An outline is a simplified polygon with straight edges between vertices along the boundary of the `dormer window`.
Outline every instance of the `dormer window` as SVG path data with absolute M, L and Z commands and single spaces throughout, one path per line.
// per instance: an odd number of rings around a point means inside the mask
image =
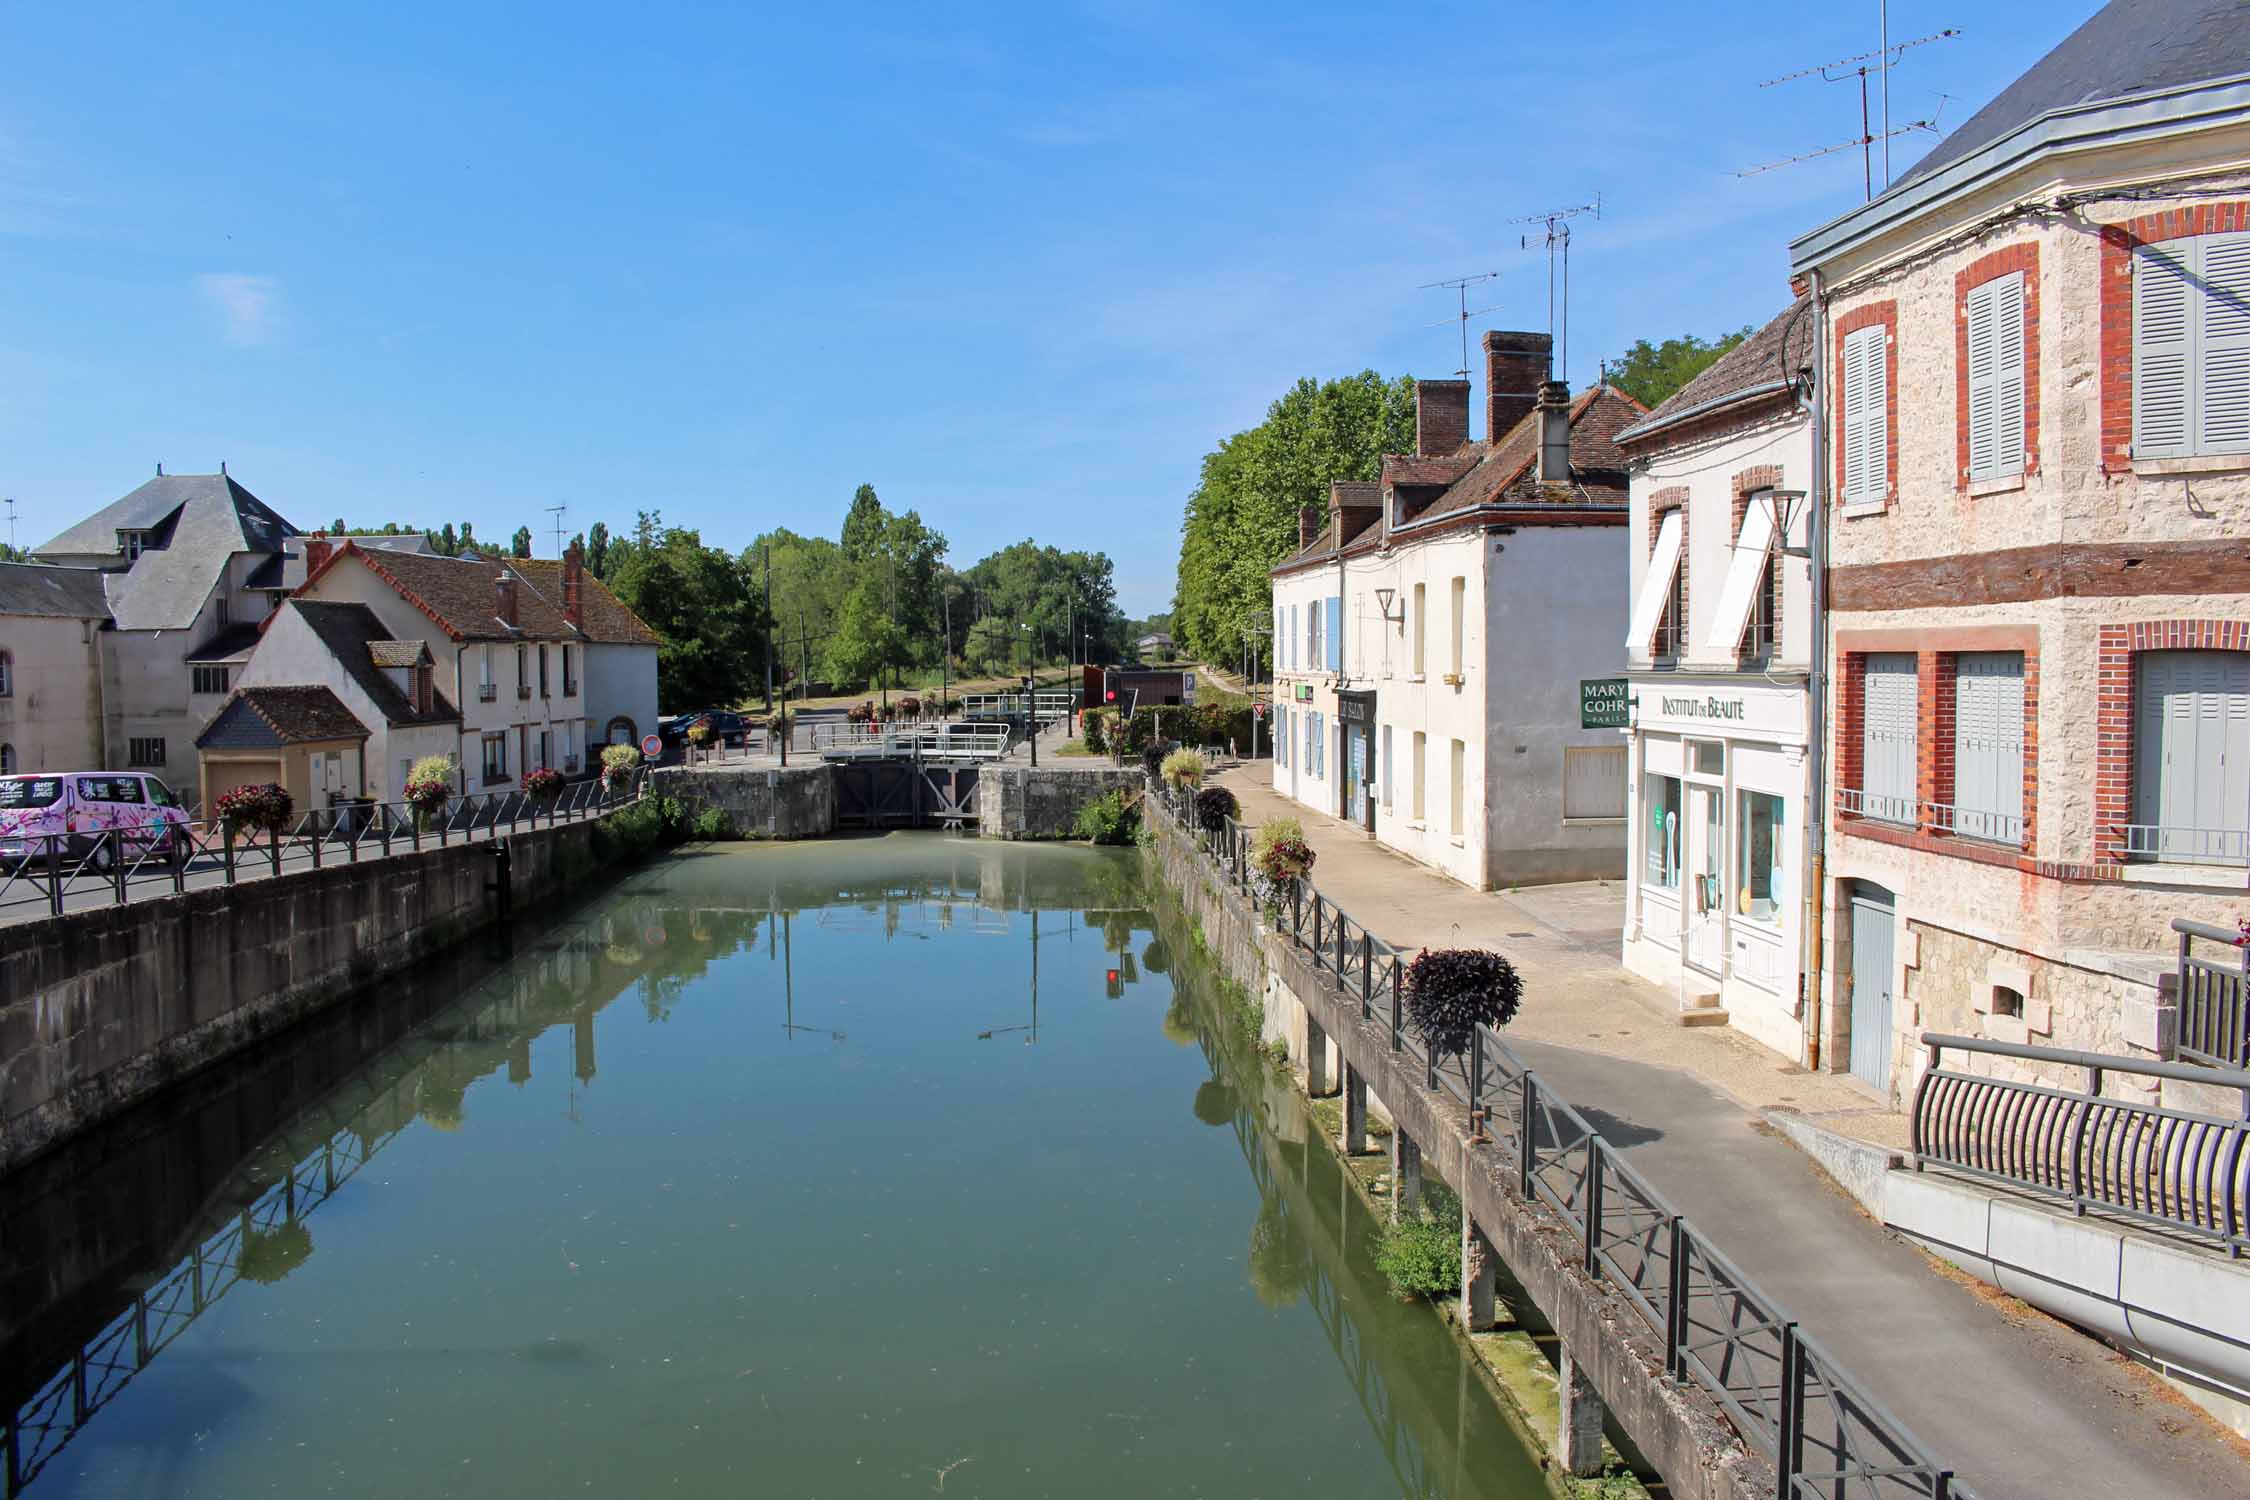
M 148 532 L 144 530 L 121 530 L 117 533 L 119 540 L 119 549 L 127 563 L 137 561 L 147 546 Z

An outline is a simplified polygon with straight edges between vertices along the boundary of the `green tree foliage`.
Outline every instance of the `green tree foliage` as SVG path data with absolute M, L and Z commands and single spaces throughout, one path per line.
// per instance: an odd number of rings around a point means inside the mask
M 1019 668 L 1024 660 L 1016 639 L 1023 634 L 997 615 L 988 615 L 974 621 L 967 630 L 962 651 L 963 664 L 968 671 L 981 675 L 1005 674 Z
M 1669 339 L 1653 346 L 1646 338 L 1638 341 L 1619 359 L 1609 364 L 1609 382 L 1652 408 L 1676 392 L 1690 380 L 1750 335 L 1752 328 L 1748 326 L 1708 341 L 1692 334 Z
M 737 557 L 723 550 L 705 546 L 696 530 L 663 527 L 658 513 L 644 511 L 633 541 L 612 544 L 609 551 L 614 570 L 606 582 L 661 638 L 658 654 L 658 706 L 665 712 L 739 703 L 763 680 L 766 627 L 762 601 Z
M 1018 634 L 1017 626 L 1029 625 L 1030 648 L 1040 660 L 1074 660 L 1083 648 L 1096 660 L 1115 659 L 1123 649 L 1126 622 L 1116 607 L 1113 563 L 1101 552 L 1066 551 L 1027 539 L 985 557 L 960 575 L 979 620 L 997 618 L 1008 631 Z
M 586 533 L 585 558 L 587 567 L 598 577 L 606 581 L 609 575 L 610 536 L 605 523 L 596 521 Z
M 527 558 L 532 557 L 532 534 L 528 526 L 519 526 L 511 540 L 511 553 L 514 557 Z
M 1325 506 L 1330 481 L 1378 479 L 1383 453 L 1411 451 L 1414 427 L 1412 379 L 1386 380 L 1370 370 L 1321 384 L 1304 378 L 1270 407 L 1263 423 L 1227 439 L 1206 457 L 1184 517 L 1172 631 L 1185 654 L 1207 660 L 1239 662 L 1246 628 L 1264 625 L 1271 617 L 1270 569 L 1297 545 L 1299 512 L 1306 506 Z M 1259 661 L 1270 661 L 1270 640 L 1255 636 Z

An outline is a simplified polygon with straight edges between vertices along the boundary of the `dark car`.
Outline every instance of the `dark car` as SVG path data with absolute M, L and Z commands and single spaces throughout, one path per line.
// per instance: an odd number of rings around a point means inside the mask
M 697 724 L 706 724 L 712 729 L 715 741 L 731 747 L 744 747 L 751 728 L 750 720 L 742 714 L 728 710 L 712 709 L 686 712 L 672 717 L 661 726 L 659 735 L 668 742 L 684 743 L 689 730 Z

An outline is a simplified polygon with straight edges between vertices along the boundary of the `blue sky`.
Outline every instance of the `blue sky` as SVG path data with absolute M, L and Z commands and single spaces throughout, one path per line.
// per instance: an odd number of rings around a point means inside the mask
M 1759 321 L 1784 301 L 1786 239 L 1858 201 L 1858 153 L 1743 179 L 1734 170 L 1856 134 L 1857 89 L 1811 80 L 1760 90 L 1759 79 L 1876 46 L 1876 5 L 1240 5 L 836 6 L 772 17 L 745 6 L 533 6 L 0 6 L 0 493 L 19 501 L 18 539 L 34 545 L 154 472 L 230 472 L 296 522 L 471 519 L 485 537 L 531 524 L 550 553 L 545 506 L 567 503 L 571 528 L 651 509 L 735 548 L 771 524 L 833 534 L 860 481 L 948 533 L 957 565 L 1022 536 L 1109 551 L 1130 612 L 1168 607 L 1181 506 L 1208 447 L 1251 423 L 1297 375 L 1448 373 L 1459 359 L 1448 297 L 1420 283 L 1496 269 L 1487 326 L 1544 327 L 1547 262 L 1511 218 L 1601 194 L 1606 213 L 1575 238 L 1568 374 L 1580 386 L 1630 341 Z M 1960 25 L 1964 37 L 1916 50 L 1893 76 L 1893 117 L 1964 120 L 2094 7 L 1897 0 L 1894 39 Z M 1901 171 L 1933 138 L 1893 146 Z

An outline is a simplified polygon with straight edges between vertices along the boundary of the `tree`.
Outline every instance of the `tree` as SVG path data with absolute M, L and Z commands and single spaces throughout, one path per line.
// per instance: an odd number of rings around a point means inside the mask
M 429 537 L 435 551 L 443 555 L 450 556 L 457 555 L 459 551 L 459 540 L 452 522 L 447 522 L 439 533 Z
M 964 664 L 970 671 L 983 674 L 1005 674 L 1014 666 L 1015 637 L 1020 633 L 1006 621 L 997 616 L 988 615 L 977 620 L 967 628 L 963 648 Z
M 607 580 L 609 573 L 610 536 L 606 524 L 598 521 L 588 530 L 585 554 L 586 566 L 599 578 Z
M 1748 326 L 1708 341 L 1694 335 L 1684 335 L 1653 345 L 1645 338 L 1632 345 L 1620 359 L 1610 364 L 1608 381 L 1652 409 L 1749 336 L 1753 328 Z
M 863 562 L 873 554 L 879 544 L 886 518 L 884 510 L 872 485 L 863 483 L 856 490 L 841 531 L 841 546 L 846 560 L 855 563 Z
M 532 534 L 528 526 L 519 526 L 512 538 L 511 551 L 513 556 L 519 558 L 528 558 L 532 556 Z
M 658 634 L 658 697 L 661 711 L 735 705 L 747 698 L 754 684 L 762 684 L 767 626 L 762 603 L 740 563 L 731 553 L 704 545 L 696 531 L 676 528 L 656 530 L 657 517 L 648 512 L 633 541 L 613 545 L 614 574 L 608 581 L 616 594 Z
M 1227 439 L 1206 457 L 1184 518 L 1171 632 L 1188 655 L 1223 662 L 1241 661 L 1246 631 L 1271 619 L 1271 568 L 1297 546 L 1299 511 L 1308 506 L 1324 506 L 1330 481 L 1379 479 L 1383 453 L 1411 451 L 1414 431 L 1414 386 L 1410 377 L 1386 380 L 1369 370 L 1320 384 L 1304 378 L 1270 407 L 1263 423 Z M 1260 662 L 1270 661 L 1270 640 L 1251 633 Z

